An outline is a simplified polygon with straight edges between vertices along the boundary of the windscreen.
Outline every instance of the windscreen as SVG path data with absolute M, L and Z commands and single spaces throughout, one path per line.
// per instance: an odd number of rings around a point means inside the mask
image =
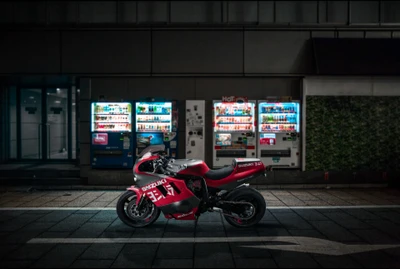
M 142 151 L 141 152 L 138 156 L 140 158 L 145 154 L 149 152 L 151 153 L 155 152 L 164 151 L 165 149 L 165 145 L 163 144 L 159 144 L 161 145 L 153 145 L 149 146 Z

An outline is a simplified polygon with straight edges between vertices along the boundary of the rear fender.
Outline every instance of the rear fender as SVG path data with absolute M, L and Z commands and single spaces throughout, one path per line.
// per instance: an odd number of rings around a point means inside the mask
M 132 186 L 126 189 L 129 191 L 132 191 L 136 193 L 136 194 L 139 199 L 136 199 L 136 205 L 138 206 L 140 204 L 144 197 L 144 192 L 143 192 L 139 189 L 135 187 L 137 186 Z
M 231 196 L 235 195 L 238 192 L 240 192 L 244 190 L 244 189 L 248 190 L 252 192 L 255 192 L 259 194 L 260 193 L 249 185 L 251 184 L 245 183 L 238 186 L 230 191 L 227 192 L 224 197 L 225 199 L 229 200 Z

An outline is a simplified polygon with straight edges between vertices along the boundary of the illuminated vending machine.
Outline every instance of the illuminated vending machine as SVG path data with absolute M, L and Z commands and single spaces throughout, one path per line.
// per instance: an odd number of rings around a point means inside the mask
M 93 168 L 133 168 L 133 162 L 132 123 L 132 103 L 128 102 L 91 102 L 91 164 Z
M 258 158 L 260 158 L 266 166 L 271 165 L 275 167 L 279 167 L 300 168 L 300 131 L 300 106 L 298 101 L 284 102 L 275 102 L 260 100 L 258 103 L 258 121 L 259 125 L 258 132 L 259 137 L 257 146 L 258 150 Z
M 177 157 L 178 147 L 177 137 L 178 119 L 178 113 L 176 101 L 168 102 L 136 102 L 136 155 L 140 154 L 140 152 L 150 145 L 165 144 L 165 148 L 168 156 L 175 158 Z
M 231 164 L 234 158 L 252 158 L 256 157 L 255 120 L 255 101 L 249 101 L 244 97 L 228 96 L 230 97 L 223 97 L 221 101 L 213 101 L 213 144 L 214 148 L 213 153 L 213 167 L 222 167 Z

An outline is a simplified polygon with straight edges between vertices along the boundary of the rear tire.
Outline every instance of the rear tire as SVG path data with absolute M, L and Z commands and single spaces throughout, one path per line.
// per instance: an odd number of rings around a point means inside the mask
M 159 208 L 157 208 L 153 202 L 147 198 L 143 201 L 141 207 L 137 208 L 136 204 L 137 196 L 135 192 L 131 191 L 126 191 L 119 199 L 116 208 L 118 217 L 126 224 L 132 227 L 136 228 L 140 228 L 148 226 L 155 222 L 158 218 L 161 212 Z
M 257 224 L 263 217 L 265 213 L 266 209 L 266 203 L 264 197 L 257 191 L 252 188 L 244 187 L 239 189 L 235 190 L 228 194 L 225 200 L 228 201 L 240 202 L 238 201 L 248 202 L 252 204 L 254 208 L 247 207 L 246 213 L 240 214 L 235 218 L 230 216 L 223 215 L 227 222 L 233 226 L 240 228 L 245 228 L 253 226 Z M 243 220 L 239 217 L 251 217 L 247 220 Z M 222 211 L 227 214 L 233 214 L 225 210 Z M 249 212 L 249 216 L 243 215 Z

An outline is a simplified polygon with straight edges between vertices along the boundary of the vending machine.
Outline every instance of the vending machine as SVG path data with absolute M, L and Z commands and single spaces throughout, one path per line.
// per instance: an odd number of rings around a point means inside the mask
M 277 167 L 300 168 L 300 108 L 299 101 L 281 102 L 276 102 L 264 100 L 260 100 L 258 103 L 258 141 L 257 143 L 258 153 L 257 157 L 261 159 L 266 166 L 271 165 Z
M 187 159 L 198 159 L 205 160 L 205 141 L 204 137 L 205 117 L 205 100 L 187 100 L 186 103 L 186 146 L 185 150 Z
M 213 101 L 213 167 L 222 167 L 231 164 L 234 158 L 252 158 L 256 157 L 255 120 L 255 109 L 256 101 L 249 101 L 244 97 L 228 96 L 230 97 L 223 97 L 221 101 Z
M 168 156 L 175 158 L 177 157 L 178 149 L 178 110 L 176 101 L 162 102 L 150 102 L 142 101 L 140 102 L 136 102 L 136 121 L 135 125 L 136 135 L 136 155 L 140 154 L 140 152 L 150 145 L 165 144 L 165 148 Z
M 91 102 L 91 166 L 94 168 L 132 168 L 134 159 L 133 153 L 132 132 L 132 103 L 128 102 Z

